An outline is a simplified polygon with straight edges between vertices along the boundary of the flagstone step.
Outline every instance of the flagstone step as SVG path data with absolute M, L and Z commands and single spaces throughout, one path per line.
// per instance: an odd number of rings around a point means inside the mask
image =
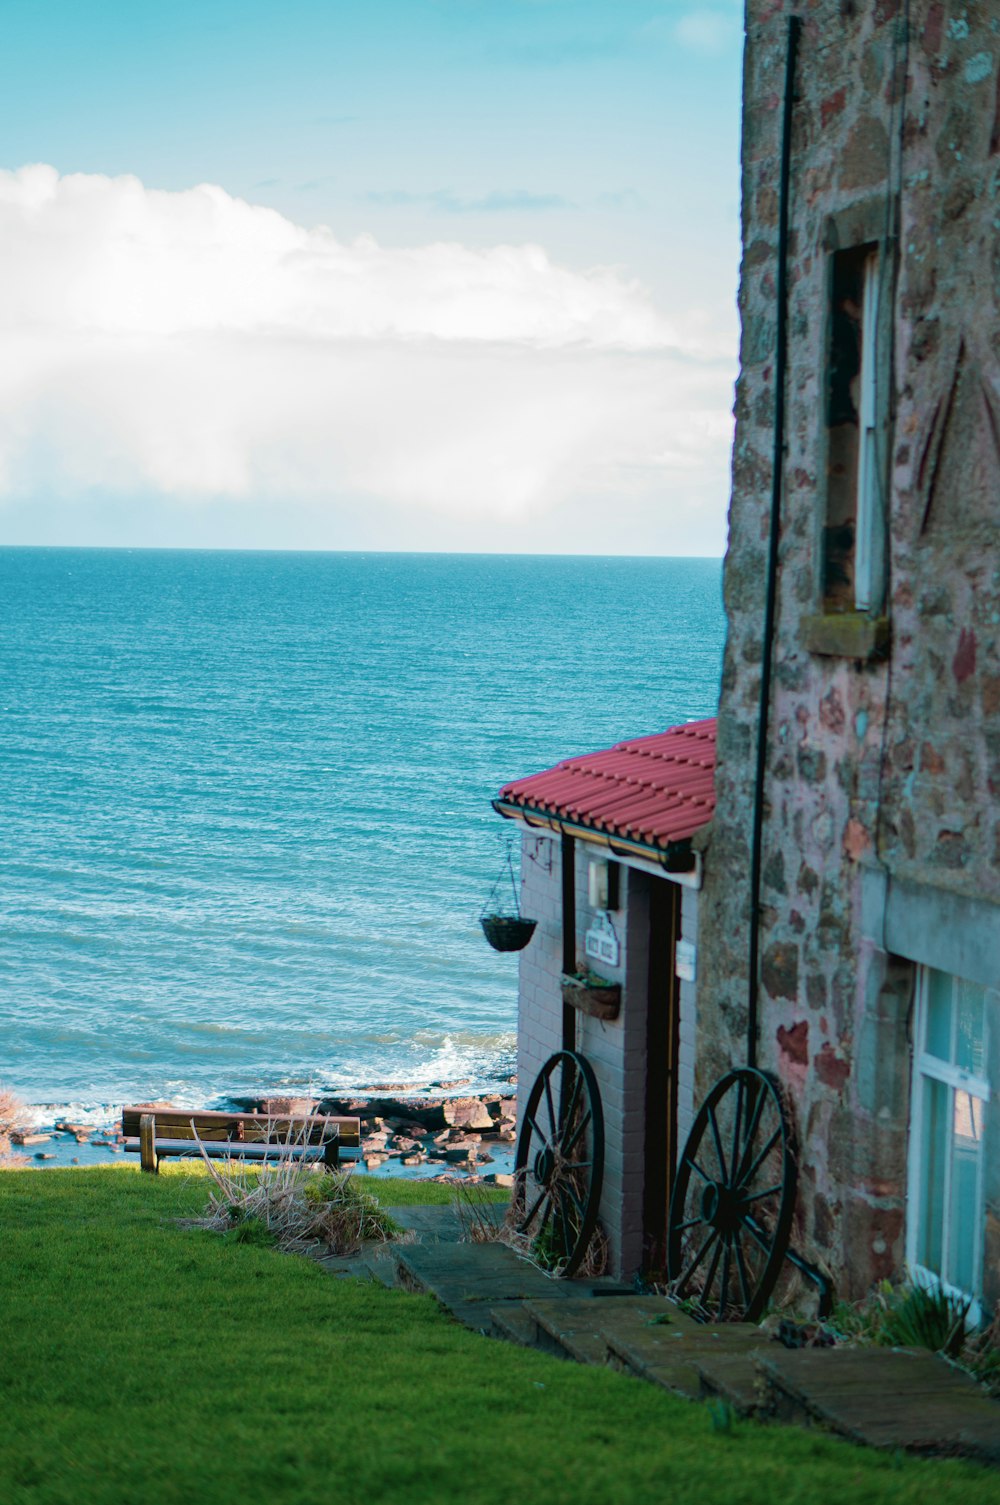
M 989 1397 L 973 1379 L 936 1354 L 873 1348 L 848 1348 L 787 1350 L 776 1345 L 756 1355 L 756 1363 L 771 1396 L 771 1414 L 779 1421 L 820 1424 L 852 1440 L 877 1448 L 962 1456 L 984 1463 L 1000 1465 L 1000 1402 Z
M 533 1299 L 526 1302 L 526 1311 L 536 1322 L 538 1347 L 570 1356 L 579 1362 L 605 1364 L 610 1356 L 606 1332 L 642 1332 L 653 1322 L 678 1319 L 692 1327 L 697 1326 L 664 1297 L 629 1294 L 576 1296 L 557 1301 Z
M 523 1347 L 537 1347 L 537 1328 L 534 1320 L 527 1311 L 525 1303 L 518 1301 L 507 1301 L 490 1309 L 491 1329 L 493 1336 L 516 1344 Z
M 395 1252 L 399 1283 L 409 1289 L 429 1293 L 446 1307 L 468 1302 L 482 1302 L 492 1305 L 509 1300 L 562 1299 L 581 1294 L 581 1283 L 570 1283 L 557 1280 L 515 1254 L 506 1245 L 499 1243 L 452 1244 L 444 1242 L 436 1244 L 421 1243 L 397 1247 Z M 630 1289 L 601 1279 L 583 1284 L 582 1289 L 602 1293 L 607 1290 Z

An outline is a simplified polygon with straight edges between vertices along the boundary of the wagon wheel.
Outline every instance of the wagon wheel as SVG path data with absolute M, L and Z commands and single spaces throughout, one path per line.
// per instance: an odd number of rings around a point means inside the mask
M 551 1056 L 539 1072 L 527 1101 L 517 1144 L 515 1167 L 515 1227 L 530 1239 L 537 1259 L 563 1277 L 572 1276 L 583 1260 L 596 1228 L 603 1172 L 604 1150 L 603 1114 L 597 1081 L 588 1062 L 576 1052 L 560 1051 Z
M 775 1283 L 788 1244 L 795 1197 L 796 1177 L 791 1130 L 773 1080 L 757 1070 L 742 1067 L 725 1075 L 713 1087 L 695 1119 L 680 1160 L 671 1201 L 668 1231 L 668 1273 L 676 1296 L 694 1300 L 704 1314 L 720 1320 L 736 1316 L 747 1321 L 758 1321 Z

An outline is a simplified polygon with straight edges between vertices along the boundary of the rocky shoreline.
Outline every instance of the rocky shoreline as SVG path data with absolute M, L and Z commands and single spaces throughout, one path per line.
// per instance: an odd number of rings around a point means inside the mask
M 439 1093 L 408 1084 L 380 1084 L 363 1092 L 309 1097 L 233 1095 L 214 1105 L 242 1112 L 278 1115 L 328 1114 L 361 1118 L 361 1156 L 357 1167 L 372 1175 L 419 1175 L 426 1179 L 511 1186 L 516 1135 L 516 1079 L 511 1078 L 509 1096 L 497 1091 L 454 1095 L 466 1082 L 434 1083 Z M 37 1109 L 27 1110 L 35 1121 L 15 1125 L 10 1134 L 10 1158 L 23 1168 L 102 1164 L 125 1151 L 119 1121 L 102 1124 L 75 1122 L 63 1117 L 39 1123 Z M 166 1108 L 174 1105 L 158 1101 L 147 1106 Z

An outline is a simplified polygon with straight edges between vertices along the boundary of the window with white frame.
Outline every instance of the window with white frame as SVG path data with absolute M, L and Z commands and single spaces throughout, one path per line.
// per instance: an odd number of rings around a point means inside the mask
M 826 516 L 823 593 L 825 611 L 874 611 L 881 608 L 884 567 L 883 516 L 878 450 L 880 407 L 878 372 L 879 278 L 880 265 L 878 247 L 869 244 L 837 252 L 832 256 L 828 367 Z
M 987 1076 L 989 1012 L 997 1007 L 998 995 L 981 986 L 931 968 L 919 968 L 918 977 L 909 1177 L 908 1261 L 912 1272 L 920 1280 L 937 1282 L 976 1299 L 981 1292 L 984 1227 L 984 1125 L 990 1099 L 990 1084 Z

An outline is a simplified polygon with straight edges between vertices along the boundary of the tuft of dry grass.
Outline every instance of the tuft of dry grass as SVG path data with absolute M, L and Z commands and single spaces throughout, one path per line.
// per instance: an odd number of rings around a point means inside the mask
M 206 1216 L 199 1221 L 203 1227 L 234 1236 L 238 1242 L 267 1243 L 288 1251 L 319 1245 L 335 1255 L 354 1255 L 366 1241 L 385 1241 L 397 1236 L 397 1227 L 375 1198 L 355 1182 L 349 1167 L 334 1172 L 300 1160 L 293 1152 L 301 1140 L 293 1131 L 286 1143 L 287 1153 L 280 1153 L 273 1162 L 249 1164 L 236 1158 L 213 1162 L 201 1146 L 203 1159 L 213 1184 Z
M 10 1136 L 13 1129 L 24 1122 L 27 1110 L 22 1100 L 10 1088 L 0 1085 L 0 1168 L 22 1167 L 28 1163 L 28 1157 L 12 1152 Z
M 460 1186 L 455 1188 L 455 1210 L 462 1228 L 462 1239 L 469 1243 L 503 1243 L 522 1259 L 553 1279 L 562 1279 L 563 1263 L 556 1248 L 537 1233 L 525 1233 L 517 1226 L 524 1214 L 524 1190 L 515 1185 L 514 1195 L 500 1225 L 488 1212 L 488 1204 L 477 1192 L 477 1187 Z M 594 1279 L 608 1271 L 608 1247 L 607 1236 L 599 1223 L 594 1230 L 585 1254 L 574 1275 L 582 1279 Z

